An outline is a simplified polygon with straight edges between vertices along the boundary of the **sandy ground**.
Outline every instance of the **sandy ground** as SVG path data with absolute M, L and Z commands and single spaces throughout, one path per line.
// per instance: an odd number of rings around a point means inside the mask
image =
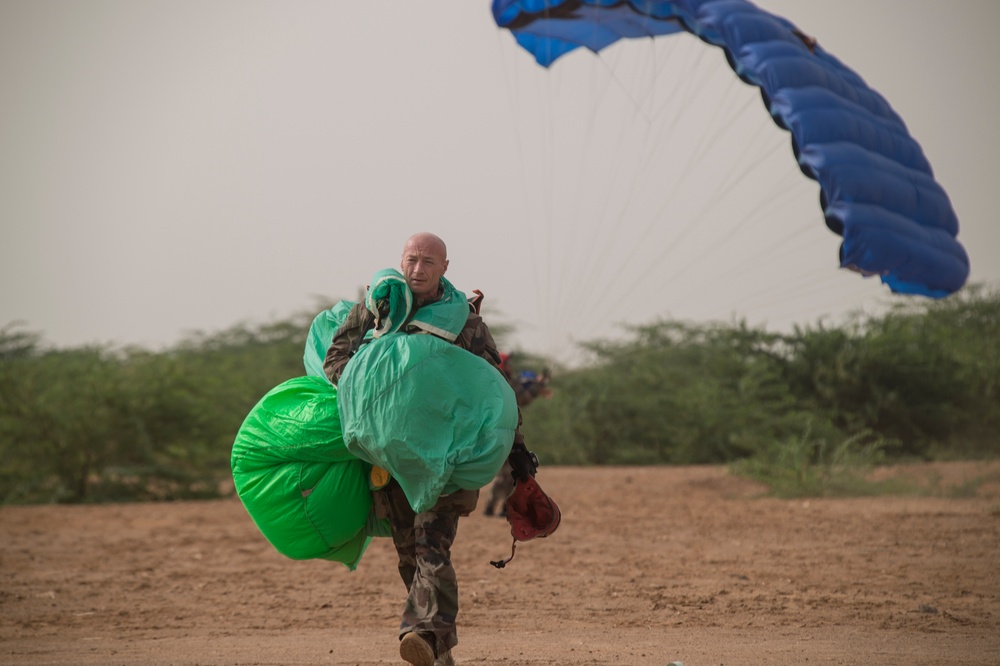
M 460 644 L 454 652 L 459 664 L 667 664 L 678 660 L 686 666 L 860 664 L 912 666 L 920 664 L 1000 665 L 1000 463 L 918 466 L 905 473 L 941 476 L 947 488 L 986 474 L 993 480 L 958 498 L 947 492 L 933 497 L 788 500 L 761 498 L 759 488 L 718 468 L 541 468 L 538 479 L 563 507 L 563 525 L 551 538 L 520 544 L 515 560 L 503 571 L 487 564 L 510 553 L 507 523 L 477 513 L 462 522 L 453 553 L 461 584 Z M 399 664 L 396 631 L 403 590 L 389 539 L 375 541 L 355 573 L 330 562 L 285 560 L 262 538 L 237 499 L 206 502 L 68 507 L 0 507 L 0 664 Z

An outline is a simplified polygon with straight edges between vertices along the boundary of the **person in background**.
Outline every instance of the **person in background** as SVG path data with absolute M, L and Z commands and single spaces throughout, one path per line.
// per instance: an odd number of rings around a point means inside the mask
M 553 393 L 549 387 L 550 373 L 546 367 L 540 375 L 527 369 L 516 373 L 512 366 L 510 354 L 501 353 L 501 370 L 514 391 L 519 409 L 526 407 L 539 397 L 549 397 Z M 497 515 L 501 517 L 506 517 L 506 500 L 514 488 L 514 478 L 510 465 L 505 462 L 491 483 L 483 513 L 487 516 Z

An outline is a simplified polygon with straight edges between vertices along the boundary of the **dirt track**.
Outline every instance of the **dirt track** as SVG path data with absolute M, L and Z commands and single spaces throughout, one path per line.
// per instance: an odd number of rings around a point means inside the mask
M 917 468 L 917 473 L 941 473 L 947 486 L 988 473 L 994 479 L 967 498 L 895 498 L 789 501 L 758 498 L 759 489 L 719 468 L 541 468 L 539 480 L 563 508 L 563 524 L 551 538 L 522 544 L 509 568 L 497 571 L 487 563 L 510 553 L 507 523 L 478 514 L 463 521 L 453 553 L 461 585 L 460 645 L 454 651 L 459 664 L 664 664 L 679 660 L 687 666 L 771 666 L 785 664 L 1000 665 L 1000 466 L 996 463 L 937 465 Z M 399 664 L 395 634 L 403 590 L 388 539 L 374 541 L 356 573 L 326 561 L 294 562 L 279 556 L 259 534 L 237 499 L 210 502 L 103 506 L 0 508 L 0 664 Z

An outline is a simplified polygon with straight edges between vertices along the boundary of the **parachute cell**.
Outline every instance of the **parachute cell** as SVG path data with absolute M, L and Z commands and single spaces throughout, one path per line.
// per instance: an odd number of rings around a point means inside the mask
M 841 236 L 840 265 L 867 275 L 877 275 L 893 292 L 941 297 L 960 289 L 969 275 L 969 258 L 957 239 L 958 221 L 945 190 L 934 180 L 933 171 L 919 144 L 911 137 L 902 119 L 882 96 L 788 20 L 769 13 L 744 0 L 689 0 L 677 2 L 646 0 L 493 0 L 492 9 L 497 25 L 510 31 L 521 46 L 546 68 L 574 49 L 585 48 L 596 53 L 621 39 L 660 36 L 686 31 L 723 50 L 733 71 L 746 83 L 759 87 L 765 106 L 778 126 L 791 132 L 793 151 L 803 173 L 820 184 L 822 210 L 828 227 Z

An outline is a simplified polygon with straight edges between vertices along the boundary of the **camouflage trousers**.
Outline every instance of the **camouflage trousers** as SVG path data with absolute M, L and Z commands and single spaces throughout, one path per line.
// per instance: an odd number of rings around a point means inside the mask
M 487 502 L 484 508 L 484 515 L 491 516 L 497 513 L 502 516 L 506 516 L 506 500 L 513 491 L 515 484 L 510 463 L 504 462 L 491 484 L 487 497 Z
M 436 655 L 440 655 L 457 645 L 456 619 L 458 612 L 458 588 L 456 574 L 451 561 L 451 547 L 456 537 L 459 518 L 470 514 L 476 507 L 479 491 L 464 490 L 441 496 L 436 504 L 428 510 L 418 514 L 414 512 L 398 483 L 392 481 L 385 489 L 392 538 L 397 552 L 399 573 L 408 591 L 400 626 L 400 637 L 414 630 L 427 638 L 434 637 Z

